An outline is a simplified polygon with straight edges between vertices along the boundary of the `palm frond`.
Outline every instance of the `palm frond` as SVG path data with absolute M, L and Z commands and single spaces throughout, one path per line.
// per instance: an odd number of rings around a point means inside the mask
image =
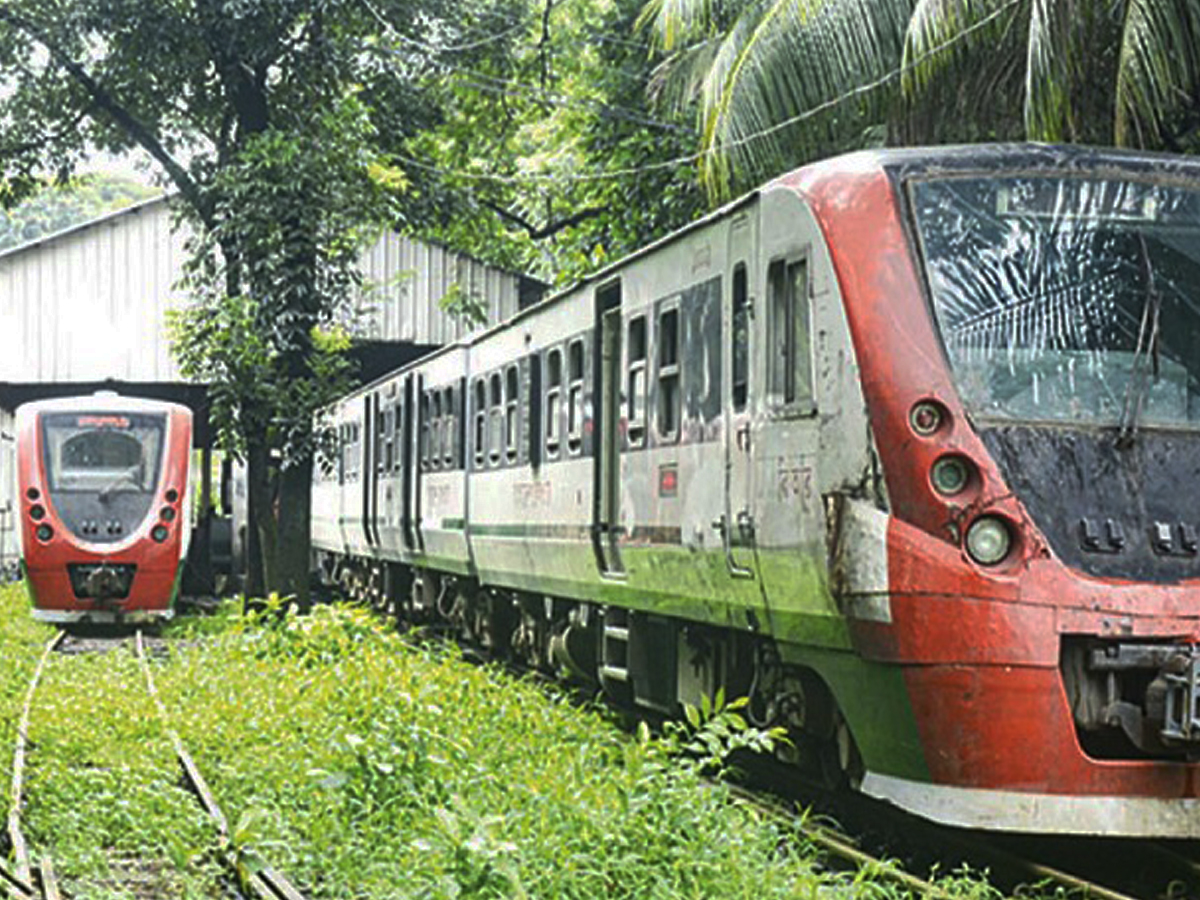
M 1115 97 L 1114 138 L 1118 145 L 1161 145 L 1170 120 L 1195 102 L 1200 83 L 1200 0 L 1128 0 L 1118 59 Z
M 1070 4 L 1056 3 L 1052 0 L 1032 0 L 1027 43 L 1026 77 L 1024 95 L 1024 117 L 1026 133 L 1029 138 L 1050 141 L 1062 141 L 1073 136 L 1070 96 L 1074 70 L 1079 51 L 1073 39 L 1078 32 L 1072 26 Z
M 883 78 L 883 90 L 891 87 L 886 78 L 898 67 L 901 44 L 911 5 L 905 0 L 769 0 L 756 8 L 746 10 L 729 32 L 714 60 L 701 96 L 704 160 L 701 174 L 711 195 L 723 196 L 740 175 L 755 181 L 834 148 L 841 149 L 869 132 L 864 123 L 885 116 L 874 85 Z

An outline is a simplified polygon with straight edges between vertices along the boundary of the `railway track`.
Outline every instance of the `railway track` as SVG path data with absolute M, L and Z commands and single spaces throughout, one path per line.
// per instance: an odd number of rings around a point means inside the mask
M 786 820 L 824 854 L 880 879 L 891 881 L 914 895 L 942 900 L 947 895 L 936 885 L 909 873 L 930 870 L 949 872 L 964 864 L 973 872 L 987 872 L 992 885 L 1006 896 L 1066 896 L 1099 900 L 1181 900 L 1200 897 L 1200 842 L 1176 844 L 1145 840 L 1022 836 L 953 829 L 922 820 L 884 803 L 856 794 L 804 790 L 802 800 L 768 789 L 734 787 L 735 797 Z
M 167 711 L 156 686 L 143 633 L 139 630 L 134 637 L 134 647 L 147 692 L 153 703 L 161 727 L 170 743 L 187 787 L 212 821 L 217 833 L 217 854 L 229 878 L 242 897 L 252 897 L 258 900 L 305 900 L 304 895 L 280 872 L 269 866 L 248 866 L 244 860 L 256 857 L 251 847 L 235 846 L 231 838 L 227 819 L 198 767 L 176 731 L 171 726 Z M 60 631 L 45 645 L 26 692 L 13 748 L 12 780 L 9 794 L 8 837 L 13 859 L 12 866 L 0 862 L 0 894 L 23 900 L 58 900 L 69 895 L 60 888 L 49 854 L 34 855 L 22 829 L 22 814 L 25 798 L 25 776 L 30 726 L 36 692 L 52 654 L 63 647 L 65 633 Z M 82 649 L 76 644 L 70 652 L 88 652 L 99 648 L 94 645 Z

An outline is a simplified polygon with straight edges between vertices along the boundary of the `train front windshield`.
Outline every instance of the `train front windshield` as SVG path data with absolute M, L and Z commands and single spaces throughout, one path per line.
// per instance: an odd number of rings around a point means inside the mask
M 952 178 L 912 182 L 910 192 L 936 320 L 964 403 L 976 418 L 1121 426 L 1200 428 L 1200 190 L 1133 180 L 1032 176 Z
M 51 492 L 125 492 L 144 493 L 153 491 L 158 479 L 165 429 L 165 416 L 152 414 L 96 414 L 53 413 L 44 415 L 42 421 L 44 454 Z

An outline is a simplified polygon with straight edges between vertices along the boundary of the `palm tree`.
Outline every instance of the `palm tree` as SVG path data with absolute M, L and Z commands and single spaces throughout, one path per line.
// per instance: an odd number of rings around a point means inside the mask
M 695 103 L 702 128 L 701 173 L 710 195 L 719 197 L 782 169 L 828 152 L 873 143 L 906 143 L 1025 138 L 1187 150 L 1200 145 L 1200 0 L 650 0 L 641 17 L 664 56 L 655 87 L 662 102 Z

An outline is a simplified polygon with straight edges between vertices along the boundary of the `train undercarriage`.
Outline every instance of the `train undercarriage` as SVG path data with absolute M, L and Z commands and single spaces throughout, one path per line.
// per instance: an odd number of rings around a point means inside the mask
M 857 786 L 864 774 L 861 756 L 830 689 L 814 669 L 782 663 L 776 641 L 767 637 L 629 609 L 480 585 L 475 579 L 431 570 L 326 555 L 318 569 L 323 586 L 402 624 L 442 628 L 460 642 L 499 659 L 580 685 L 600 689 L 613 703 L 653 716 L 673 716 L 722 690 L 726 697 L 747 697 L 746 718 L 755 728 L 784 727 L 789 738 L 776 746 L 776 756 L 829 787 Z

